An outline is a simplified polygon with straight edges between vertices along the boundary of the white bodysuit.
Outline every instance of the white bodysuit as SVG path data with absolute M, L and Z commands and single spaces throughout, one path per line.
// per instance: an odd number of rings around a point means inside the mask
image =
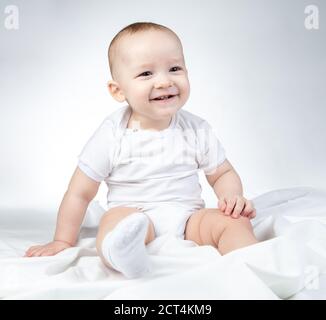
M 153 221 L 156 237 L 169 232 L 183 238 L 186 223 L 192 213 L 197 210 L 205 207 L 205 203 L 201 196 L 201 187 L 199 183 L 198 171 L 203 170 L 206 175 L 214 173 L 215 169 L 225 160 L 225 151 L 207 121 L 187 111 L 181 109 L 172 117 L 169 127 L 161 131 L 129 129 L 127 125 L 131 114 L 130 106 L 125 106 L 106 117 L 100 126 L 86 144 L 79 156 L 78 166 L 86 175 L 98 182 L 105 181 L 108 187 L 107 200 L 108 209 L 117 206 L 135 207 L 143 211 Z

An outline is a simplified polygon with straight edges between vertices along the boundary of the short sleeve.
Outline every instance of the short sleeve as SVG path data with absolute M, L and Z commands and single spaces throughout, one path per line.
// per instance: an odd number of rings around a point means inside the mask
M 89 177 L 98 182 L 100 182 L 107 178 L 110 174 L 112 167 L 115 145 L 116 145 L 115 140 L 113 129 L 113 125 L 108 121 L 104 121 L 98 129 L 94 133 L 83 148 L 81 152 L 78 157 L 78 167 Z
M 203 125 L 197 130 L 197 145 L 198 147 L 197 152 L 197 156 L 198 168 L 203 170 L 206 175 L 210 175 L 215 173 L 215 169 L 220 165 L 226 160 L 225 150 L 221 143 L 214 133 L 212 128 L 208 122 L 204 121 Z

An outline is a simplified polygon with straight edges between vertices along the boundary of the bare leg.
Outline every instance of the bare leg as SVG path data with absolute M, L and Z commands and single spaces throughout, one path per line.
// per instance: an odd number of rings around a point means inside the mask
M 241 223 L 230 223 L 225 229 L 221 235 L 218 242 L 217 247 L 220 253 L 223 255 L 231 251 L 257 243 L 259 242 L 254 235 L 252 229 L 247 227 L 247 223 Z M 248 220 L 248 218 L 242 218 Z
M 217 209 L 201 209 L 193 214 L 189 219 L 186 226 L 185 235 L 185 239 L 193 241 L 200 245 L 211 245 L 218 249 L 221 254 L 223 255 L 229 252 L 258 242 L 255 236 L 249 219 L 245 217 L 241 217 L 236 219 L 225 215 Z

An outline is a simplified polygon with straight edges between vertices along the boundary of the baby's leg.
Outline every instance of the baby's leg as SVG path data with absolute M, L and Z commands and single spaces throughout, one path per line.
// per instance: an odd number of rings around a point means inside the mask
M 201 209 L 193 214 L 189 219 L 186 226 L 185 235 L 185 239 L 193 241 L 200 245 L 211 245 L 218 249 L 221 254 L 223 255 L 233 250 L 247 246 L 258 242 L 254 234 L 249 218 L 244 217 L 234 218 L 225 215 L 217 209 Z
M 97 250 L 104 264 L 109 267 L 121 272 L 129 278 L 137 277 L 149 269 L 149 265 L 148 256 L 146 250 L 145 245 L 155 239 L 154 231 L 154 227 L 151 221 L 142 213 L 137 208 L 123 207 L 116 207 L 109 210 L 102 218 L 99 227 L 96 244 Z

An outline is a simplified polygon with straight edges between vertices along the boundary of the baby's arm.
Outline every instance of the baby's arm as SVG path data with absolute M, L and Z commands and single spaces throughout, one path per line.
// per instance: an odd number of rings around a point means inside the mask
M 241 181 L 239 176 L 229 161 L 226 158 L 223 163 L 215 169 L 214 173 L 206 176 L 207 180 L 212 187 L 214 191 L 218 198 L 225 196 L 232 195 L 243 195 L 243 190 Z
M 226 159 L 222 164 L 215 169 L 214 173 L 206 176 L 207 180 L 212 187 L 219 200 L 219 209 L 227 215 L 230 215 L 235 218 L 239 218 L 241 215 L 250 218 L 254 218 L 256 214 L 252 201 L 248 200 L 243 197 L 243 189 L 240 177 L 229 161 Z
M 77 167 L 71 179 L 60 206 L 57 219 L 56 229 L 53 241 L 44 245 L 34 246 L 28 249 L 25 255 L 26 257 L 55 255 L 59 252 L 76 244 L 80 228 L 86 212 L 89 202 L 94 198 L 97 193 L 100 183 L 90 178 L 86 175 Z

